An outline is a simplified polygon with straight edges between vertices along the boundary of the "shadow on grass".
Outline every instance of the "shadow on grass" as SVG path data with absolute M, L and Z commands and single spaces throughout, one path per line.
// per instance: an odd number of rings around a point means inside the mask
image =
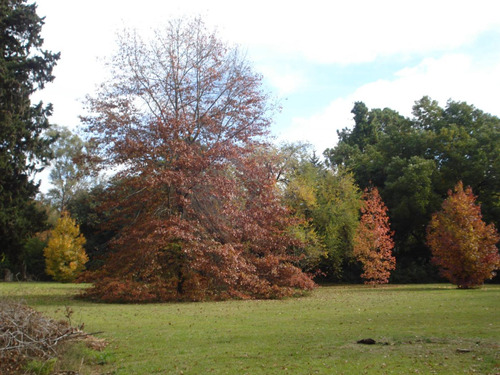
M 358 285 L 356 289 L 360 290 L 377 292 L 381 293 L 386 292 L 439 292 L 462 291 L 463 292 L 471 291 L 494 292 L 499 290 L 500 285 L 486 284 L 480 287 L 475 288 L 461 289 L 454 285 L 450 284 L 415 284 L 409 285 L 399 284 L 387 284 L 385 285 L 372 286 L 370 285 Z
M 47 306 L 61 306 L 61 304 L 69 303 L 67 301 L 76 302 L 80 301 L 73 295 L 65 295 L 56 296 L 49 294 L 31 294 L 26 296 L 20 295 L 13 295 L 2 297 L 6 300 L 17 301 L 21 301 L 27 303 L 28 305 Z
M 0 298 L 2 299 L 14 301 L 21 301 L 27 303 L 28 305 L 49 306 L 59 306 L 62 304 L 66 304 L 70 301 L 73 303 L 78 303 L 79 299 L 77 298 L 86 287 L 78 288 L 73 286 L 69 289 L 65 289 L 66 285 L 54 283 L 53 284 L 46 282 L 48 283 L 17 283 L 0 285 Z
M 376 291 L 405 292 L 418 292 L 443 291 L 458 290 L 458 288 L 452 285 L 448 284 L 444 284 L 441 286 L 435 285 L 423 284 L 421 285 L 392 285 L 371 287 L 372 290 Z
M 321 284 L 320 282 L 319 287 L 355 290 L 360 290 L 368 292 L 375 292 L 379 293 L 388 292 L 435 292 L 440 291 L 438 292 L 457 290 L 468 290 L 489 289 L 487 285 L 481 288 L 471 289 L 460 289 L 454 285 L 448 283 L 438 284 L 387 284 L 374 286 L 362 284 Z

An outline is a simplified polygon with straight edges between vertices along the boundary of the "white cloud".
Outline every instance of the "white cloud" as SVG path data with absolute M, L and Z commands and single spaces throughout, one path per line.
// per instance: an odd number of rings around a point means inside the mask
M 297 69 L 294 69 L 288 66 L 283 66 L 267 64 L 265 65 L 261 64 L 255 68 L 262 74 L 264 78 L 272 87 L 280 98 L 298 91 L 302 89 L 307 85 L 308 81 L 305 74 L 301 71 Z
M 436 58 L 426 58 L 417 66 L 403 69 L 395 74 L 396 79 L 389 81 L 379 81 L 365 85 L 355 91 L 352 95 L 359 100 L 365 101 L 369 107 L 382 107 L 386 106 L 397 110 L 406 115 L 410 115 L 413 102 L 426 94 L 444 105 L 448 99 L 466 101 L 485 111 L 500 116 L 497 93 L 500 82 L 500 58 L 490 66 L 484 66 L 471 56 L 460 54 L 451 54 Z
M 138 28 L 143 31 L 159 26 L 171 18 L 183 15 L 201 15 L 210 24 L 217 27 L 225 38 L 246 46 L 256 46 L 267 49 L 268 53 L 284 53 L 302 56 L 314 62 L 334 63 L 370 62 L 377 57 L 396 54 L 419 53 L 455 47 L 471 41 L 480 33 L 493 28 L 500 30 L 499 5 L 497 0 L 477 0 L 473 2 L 460 0 L 422 0 L 416 3 L 397 0 L 363 0 L 343 1 L 311 0 L 307 1 L 273 0 L 255 0 L 251 2 L 236 2 L 232 0 L 186 0 L 173 4 L 169 1 L 157 0 L 128 1 L 118 0 L 70 2 L 63 0 L 38 0 L 40 13 L 48 16 L 45 28 L 51 29 L 78 47 L 79 43 L 94 45 L 92 52 L 104 52 L 98 47 L 113 42 L 114 32 L 124 26 Z
M 214 1 L 208 15 L 211 22 L 221 25 L 226 36 L 245 45 L 267 47 L 268 53 L 277 53 L 303 57 L 310 61 L 325 63 L 350 63 L 369 62 L 380 56 L 402 55 L 416 53 L 426 53 L 437 50 L 449 49 L 468 43 L 483 31 L 494 28 L 500 30 L 500 19 L 497 15 L 500 8 L 497 0 L 476 0 L 473 5 L 468 1 L 426 0 L 412 3 L 392 0 L 372 1 L 333 1 L 311 0 L 307 2 L 278 0 L 272 1 L 256 0 L 240 12 L 232 13 L 225 1 Z
M 350 97 L 346 98 L 339 98 L 335 100 L 328 106 L 324 110 L 309 117 L 299 117 L 292 119 L 292 123 L 288 129 L 277 136 L 279 141 L 283 140 L 293 142 L 303 141 L 309 143 L 315 148 L 317 153 L 320 154 L 327 148 L 335 146 L 337 136 L 336 131 L 345 127 L 349 127 L 353 125 L 351 110 L 355 101 Z
M 337 98 L 321 111 L 308 117 L 295 118 L 287 131 L 280 134 L 278 138 L 290 141 L 306 140 L 314 145 L 318 152 L 323 152 L 326 148 L 334 146 L 337 140 L 336 131 L 353 125 L 351 110 L 355 101 L 362 101 L 370 108 L 391 108 L 406 116 L 411 116 L 411 112 L 414 101 L 426 95 L 439 102 L 441 106 L 445 106 L 448 99 L 467 102 L 486 112 L 500 116 L 500 110 L 497 93 L 500 86 L 500 59 L 488 67 L 482 65 L 469 56 L 458 54 L 454 54 L 435 59 L 426 59 L 416 66 L 403 69 L 396 73 L 393 80 L 379 80 L 362 85 L 346 97 Z
M 65 0 L 38 0 L 39 14 L 47 17 L 43 32 L 45 40 L 44 48 L 55 51 L 62 51 L 62 56 L 55 70 L 56 80 L 37 96 L 55 105 L 52 121 L 61 125 L 74 126 L 79 123 L 78 116 L 83 112 L 81 102 L 85 95 L 93 92 L 104 76 L 102 64 L 97 57 L 110 56 L 115 44 L 116 32 L 125 26 L 147 31 L 174 17 L 201 14 L 209 24 L 218 28 L 223 37 L 248 48 L 250 60 L 257 56 L 257 65 L 280 96 L 290 95 L 310 84 L 305 74 L 300 70 L 284 66 L 282 62 L 287 60 L 345 64 L 370 61 L 382 56 L 413 56 L 434 51 L 448 51 L 472 41 L 484 30 L 500 30 L 499 5 L 498 0 L 477 0 L 473 3 L 459 0 L 425 0 L 411 3 L 398 0 L 355 0 L 351 1 L 327 0 L 292 1 L 288 0 L 255 0 L 251 2 L 236 2 L 232 0 L 186 0 L 176 3 L 160 0 L 125 1 L 119 0 L 69 2 Z M 450 96 L 465 99 L 488 111 L 496 109 L 494 83 L 498 83 L 498 68 L 487 68 L 478 73 L 469 58 L 456 56 L 433 60 L 425 60 L 418 66 L 400 71 L 392 80 L 374 82 L 364 85 L 347 97 L 339 99 L 319 114 L 294 120 L 292 131 L 296 132 L 307 123 L 307 137 L 316 137 L 319 145 L 331 145 L 331 139 L 336 137 L 334 129 L 346 126 L 351 116 L 349 112 L 355 100 L 365 100 L 369 106 L 387 106 L 407 112 L 414 101 L 425 93 L 444 101 Z

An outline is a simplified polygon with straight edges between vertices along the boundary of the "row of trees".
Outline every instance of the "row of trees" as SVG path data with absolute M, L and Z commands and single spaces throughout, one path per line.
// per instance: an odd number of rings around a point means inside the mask
M 324 154 L 329 166 L 335 170 L 348 169 L 353 173 L 356 183 L 363 189 L 370 186 L 376 186 L 388 208 L 392 227 L 395 232 L 395 253 L 398 265 L 393 279 L 400 282 L 415 282 L 436 280 L 437 270 L 430 261 L 432 257 L 430 249 L 426 244 L 426 228 L 431 219 L 432 214 L 439 210 L 443 200 L 459 180 L 466 186 L 470 186 L 478 198 L 486 222 L 491 222 L 498 228 L 500 221 L 500 201 L 498 193 L 500 189 L 500 119 L 463 102 L 449 101 L 444 108 L 426 96 L 415 103 L 412 118 L 405 117 L 390 109 L 368 109 L 363 102 L 356 103 L 352 111 L 355 123 L 353 128 L 338 132 L 339 142 L 335 148 L 327 149 Z
M 371 283 L 384 283 L 388 281 L 390 273 L 395 267 L 395 260 L 392 256 L 393 243 L 387 210 L 378 193 L 376 188 L 367 189 L 362 193 L 355 182 L 352 173 L 343 170 L 335 171 L 321 163 L 314 153 L 310 156 L 305 145 L 284 145 L 279 152 L 281 156 L 279 178 L 283 191 L 283 200 L 299 220 L 299 224 L 293 228 L 294 235 L 301 239 L 304 244 L 301 265 L 304 270 L 315 273 L 318 279 L 327 279 L 333 281 L 359 281 L 360 277 Z M 361 265 L 364 272 L 360 270 Z
M 498 220 L 498 118 L 487 115 L 466 104 L 450 102 L 445 110 L 426 97 L 415 105 L 415 118 L 407 119 L 390 110 L 369 110 L 360 102 L 354 106 L 355 128 L 340 131 L 338 147 L 325 151 L 326 163 L 322 162 L 303 145 L 272 146 L 267 133 L 274 108 L 257 75 L 237 49 L 222 42 L 198 19 L 172 21 L 149 42 L 132 33 L 124 34 L 111 64 L 112 76 L 87 103 L 90 115 L 82 119 L 86 141 L 62 128 L 49 129 L 47 119 L 51 107 L 28 106 L 36 73 L 15 77 L 32 89 L 20 92 L 25 106 L 5 106 L 5 121 L 20 138 L 1 144 L 7 178 L 15 177 L 31 189 L 11 186 L 23 199 L 14 204 L 2 181 L 2 206 L 8 208 L 1 223 L 3 250 L 1 268 L 29 268 L 30 261 L 43 252 L 43 236 L 37 235 L 38 241 L 26 240 L 47 229 L 47 216 L 68 211 L 84 233 L 91 272 L 86 276 L 95 283 L 86 296 L 106 301 L 145 301 L 218 298 L 275 298 L 314 288 L 313 277 L 335 280 L 359 280 L 359 276 L 372 283 L 387 282 L 393 269 L 395 280 L 430 281 L 434 274 L 426 241 L 426 227 L 450 188 L 461 178 L 477 189 L 488 219 Z M 88 258 L 81 250 L 84 241 L 70 217 L 62 215 L 45 248 L 47 271 L 56 278 L 70 280 Z M 29 31 L 15 32 L 27 13 L 39 27 L 43 22 L 25 1 L 3 0 L 2 25 L 5 36 L 15 35 L 20 46 Z M 55 157 L 50 177 L 54 187 L 40 202 L 33 199 L 37 189 L 32 172 L 50 156 Z M 25 60 L 44 61 L 40 87 L 52 78 L 49 74 L 58 56 L 44 51 L 41 57 L 28 48 L 23 51 Z M 477 280 L 487 278 L 498 264 L 494 228 L 482 232 L 490 238 L 488 268 Z M 445 228 L 433 223 L 427 233 L 429 246 L 437 250 L 443 239 L 433 240 L 433 232 L 444 238 Z M 17 53 L 4 53 L 5 67 L 16 67 Z M 34 28 L 30 37 L 40 47 L 39 29 Z M 10 88 L 3 91 L 8 96 L 17 91 Z M 13 157 L 18 147 L 23 158 Z

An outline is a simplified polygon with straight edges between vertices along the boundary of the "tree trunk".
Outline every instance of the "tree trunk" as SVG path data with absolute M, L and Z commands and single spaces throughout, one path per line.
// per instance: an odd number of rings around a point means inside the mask
M 184 292 L 183 286 L 185 281 L 185 278 L 183 274 L 182 269 L 179 269 L 178 271 L 178 275 L 177 292 L 180 297 Z

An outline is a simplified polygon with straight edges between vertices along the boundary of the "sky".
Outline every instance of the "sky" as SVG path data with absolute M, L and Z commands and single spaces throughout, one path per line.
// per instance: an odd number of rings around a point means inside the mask
M 310 0 L 306 1 L 258 0 L 249 1 L 219 0 L 91 0 L 79 1 L 57 0 L 37 0 L 39 15 L 46 17 L 42 33 L 45 49 L 62 53 L 54 74 L 57 78 L 33 99 L 53 103 L 54 112 L 50 122 L 78 129 L 80 115 L 84 114 L 83 101 L 86 95 L 94 93 L 106 74 L 104 62 L 114 51 L 118 33 L 125 28 L 136 29 L 144 35 L 165 24 L 169 19 L 185 16 L 201 16 L 210 28 L 216 28 L 222 40 L 235 44 L 245 51 L 255 70 L 263 75 L 265 88 L 281 103 L 281 112 L 275 115 L 271 130 L 277 141 L 302 141 L 311 143 L 318 154 L 337 143 L 336 131 L 353 125 L 351 110 L 356 101 L 362 101 L 370 108 L 390 108 L 410 117 L 413 103 L 426 94 L 444 106 L 448 100 L 465 101 L 486 112 L 500 117 L 500 0 L 431 0 L 412 1 Z

